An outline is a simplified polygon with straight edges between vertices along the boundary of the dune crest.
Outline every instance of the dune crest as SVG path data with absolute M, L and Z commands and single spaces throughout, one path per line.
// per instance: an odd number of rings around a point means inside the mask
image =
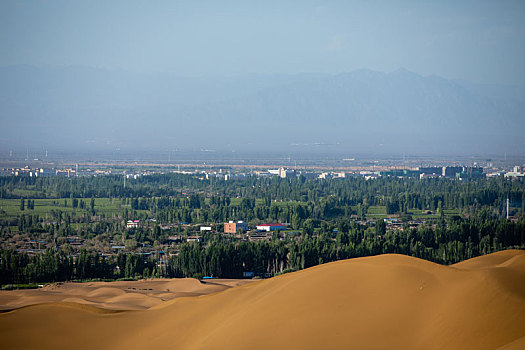
M 121 310 L 140 310 L 147 309 L 166 301 L 180 297 L 205 295 L 222 291 L 235 285 L 250 284 L 250 280 L 215 280 L 210 283 L 204 283 L 198 280 L 189 278 L 181 279 L 153 279 L 134 281 L 94 282 L 79 283 L 63 282 L 51 284 L 37 290 L 24 290 L 0 291 L 0 310 L 10 310 L 30 305 L 54 302 L 77 302 L 83 304 L 90 304 L 101 308 Z
M 401 255 L 385 255 L 334 262 L 289 274 L 195 297 L 177 298 L 144 311 L 111 313 L 91 313 L 92 306 L 84 305 L 85 309 L 53 304 L 32 306 L 0 314 L 0 336 L 9 348 L 67 348 L 66 343 L 60 343 L 61 336 L 67 337 L 67 343 L 79 348 L 126 349 L 164 348 L 171 349 L 266 349 L 270 348 L 325 349 L 401 348 L 408 349 L 474 349 L 519 348 L 525 336 L 525 252 L 515 250 L 492 254 L 448 267 Z M 198 293 L 203 285 L 197 281 L 187 281 L 191 291 Z M 123 295 L 112 298 L 127 298 Z
M 91 292 L 86 295 L 89 297 L 106 297 L 106 298 L 118 296 L 125 294 L 127 293 L 121 290 L 122 289 L 107 287 L 100 287 L 102 288 L 98 288 Z

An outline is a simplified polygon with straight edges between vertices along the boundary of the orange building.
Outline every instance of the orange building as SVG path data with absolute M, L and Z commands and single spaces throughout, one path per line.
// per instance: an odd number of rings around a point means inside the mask
M 235 222 L 233 221 L 228 221 L 230 222 L 224 224 L 224 232 L 227 233 L 237 233 L 237 232 L 240 228 L 243 232 L 247 230 L 248 228 L 248 224 L 242 221 Z

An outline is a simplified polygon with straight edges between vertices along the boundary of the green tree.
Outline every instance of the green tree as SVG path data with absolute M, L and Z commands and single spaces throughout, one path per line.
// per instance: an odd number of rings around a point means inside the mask
M 386 224 L 384 220 L 382 219 L 377 219 L 375 225 L 375 229 L 376 235 L 384 235 L 386 232 Z

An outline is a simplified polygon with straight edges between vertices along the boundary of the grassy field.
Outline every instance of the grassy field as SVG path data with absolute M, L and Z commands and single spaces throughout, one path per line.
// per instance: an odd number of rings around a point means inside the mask
M 446 216 L 449 215 L 447 216 L 455 215 L 459 215 L 461 214 L 459 210 L 457 209 L 444 209 L 443 211 Z
M 413 209 L 409 209 L 408 212 L 414 219 L 430 218 L 435 219 L 441 217 L 436 211 L 432 211 L 431 214 L 428 214 L 428 210 Z M 387 216 L 386 210 L 386 206 L 370 206 L 366 216 L 370 219 L 374 219 L 383 218 Z M 457 209 L 444 209 L 444 215 L 447 216 L 460 215 L 460 211 Z
M 41 191 L 28 189 L 21 189 L 15 188 L 11 193 L 16 196 L 20 196 L 28 198 L 37 197 L 39 197 L 42 193 Z M 49 192 L 48 194 L 47 192 L 48 196 L 50 196 Z
M 72 212 L 80 213 L 89 211 L 91 199 L 82 199 L 86 205 L 85 209 L 81 209 L 80 207 L 74 208 L 72 206 L 72 199 L 34 199 L 34 209 L 27 209 L 27 199 L 25 202 L 25 210 L 20 210 L 20 199 L 0 199 L 0 219 L 12 218 L 24 214 L 39 215 L 44 217 L 53 211 Z M 100 198 L 95 198 L 95 208 L 98 212 L 108 214 L 122 212 L 126 207 L 120 199 Z
M 386 215 L 386 207 L 384 206 L 370 206 L 368 209 L 368 210 L 367 214 L 372 215 L 378 214 L 382 215 Z
M 306 202 L 296 201 L 272 201 L 271 205 L 284 206 L 288 206 L 298 204 L 306 205 Z M 242 198 L 231 197 L 230 200 L 230 205 L 238 206 L 241 204 Z M 264 199 L 256 199 L 255 202 L 256 205 L 264 205 L 265 202 Z M 205 202 L 209 204 L 209 199 L 208 198 Z
M 25 211 L 20 211 L 20 199 L 0 199 L 0 219 L 15 218 L 23 214 L 39 215 L 45 217 L 53 211 L 60 211 L 68 213 L 80 213 L 89 211 L 91 202 L 91 198 L 79 199 L 85 202 L 85 209 L 77 208 L 72 208 L 72 199 L 67 199 L 34 199 L 34 209 L 27 209 L 27 199 L 25 202 Z M 95 198 L 95 208 L 97 212 L 109 215 L 123 212 L 126 208 L 130 209 L 130 205 L 124 203 L 121 199 L 103 198 Z M 385 218 L 387 215 L 385 206 L 370 206 L 366 214 L 367 218 L 374 219 Z M 408 213 L 415 218 L 439 218 L 439 214 L 434 210 L 431 214 L 427 214 L 427 210 L 409 209 Z M 299 204 L 306 205 L 306 202 L 285 201 L 281 202 L 272 202 L 272 205 L 283 206 L 287 206 Z M 459 209 L 444 209 L 445 216 L 460 215 Z M 230 205 L 240 205 L 242 198 L 230 198 Z M 264 205 L 264 199 L 256 199 L 256 205 Z M 136 213 L 140 213 L 147 212 L 141 210 Z M 357 210 L 354 206 L 352 210 Z
M 367 218 L 372 219 L 385 218 L 387 214 L 386 211 L 386 207 L 384 206 L 370 206 L 367 211 L 366 216 Z

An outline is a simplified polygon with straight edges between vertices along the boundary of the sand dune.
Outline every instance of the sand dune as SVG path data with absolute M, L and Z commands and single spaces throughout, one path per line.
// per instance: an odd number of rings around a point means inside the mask
M 186 278 L 184 279 L 155 279 L 132 281 L 99 282 L 81 283 L 56 283 L 37 290 L 26 290 L 0 291 L 0 310 L 10 310 L 30 305 L 53 302 L 67 302 L 72 301 L 84 304 L 91 304 L 102 308 L 122 310 L 134 310 L 147 309 L 164 301 L 180 297 L 205 295 L 222 291 L 236 285 L 240 285 L 252 282 L 248 280 L 237 281 L 225 279 L 216 280 L 212 283 L 203 283 L 195 279 Z
M 112 297 L 107 300 L 104 304 L 105 308 L 109 308 L 122 310 L 125 309 L 136 309 L 138 310 L 143 309 L 147 309 L 162 302 L 162 301 L 157 298 L 149 296 L 144 294 L 136 293 L 125 293 L 125 294 Z
M 118 288 L 110 287 L 100 287 L 102 288 L 98 288 L 91 292 L 86 295 L 89 297 L 101 297 L 103 298 L 108 297 L 119 296 L 125 294 L 126 294 L 126 292 Z
M 516 260 L 522 260 L 524 257 L 521 251 L 511 250 L 507 250 L 496 253 L 488 255 L 478 257 L 474 258 L 452 265 L 453 267 L 466 270 L 468 269 L 475 270 L 473 269 L 494 268 L 498 266 L 511 263 Z
M 448 267 L 401 255 L 384 255 L 329 263 L 305 270 L 233 288 L 226 287 L 210 294 L 169 300 L 143 311 L 109 312 L 87 305 L 71 303 L 51 303 L 25 307 L 0 315 L 0 336 L 6 348 L 62 348 L 141 349 L 159 348 L 172 349 L 266 349 L 270 348 L 315 349 L 519 349 L 525 344 L 525 252 L 513 250 L 492 254 Z M 181 286 L 187 287 L 186 293 L 201 293 L 203 286 L 197 281 L 164 281 L 166 290 L 159 294 L 183 292 Z M 144 301 L 143 297 L 130 301 L 127 293 L 109 298 L 127 303 Z

